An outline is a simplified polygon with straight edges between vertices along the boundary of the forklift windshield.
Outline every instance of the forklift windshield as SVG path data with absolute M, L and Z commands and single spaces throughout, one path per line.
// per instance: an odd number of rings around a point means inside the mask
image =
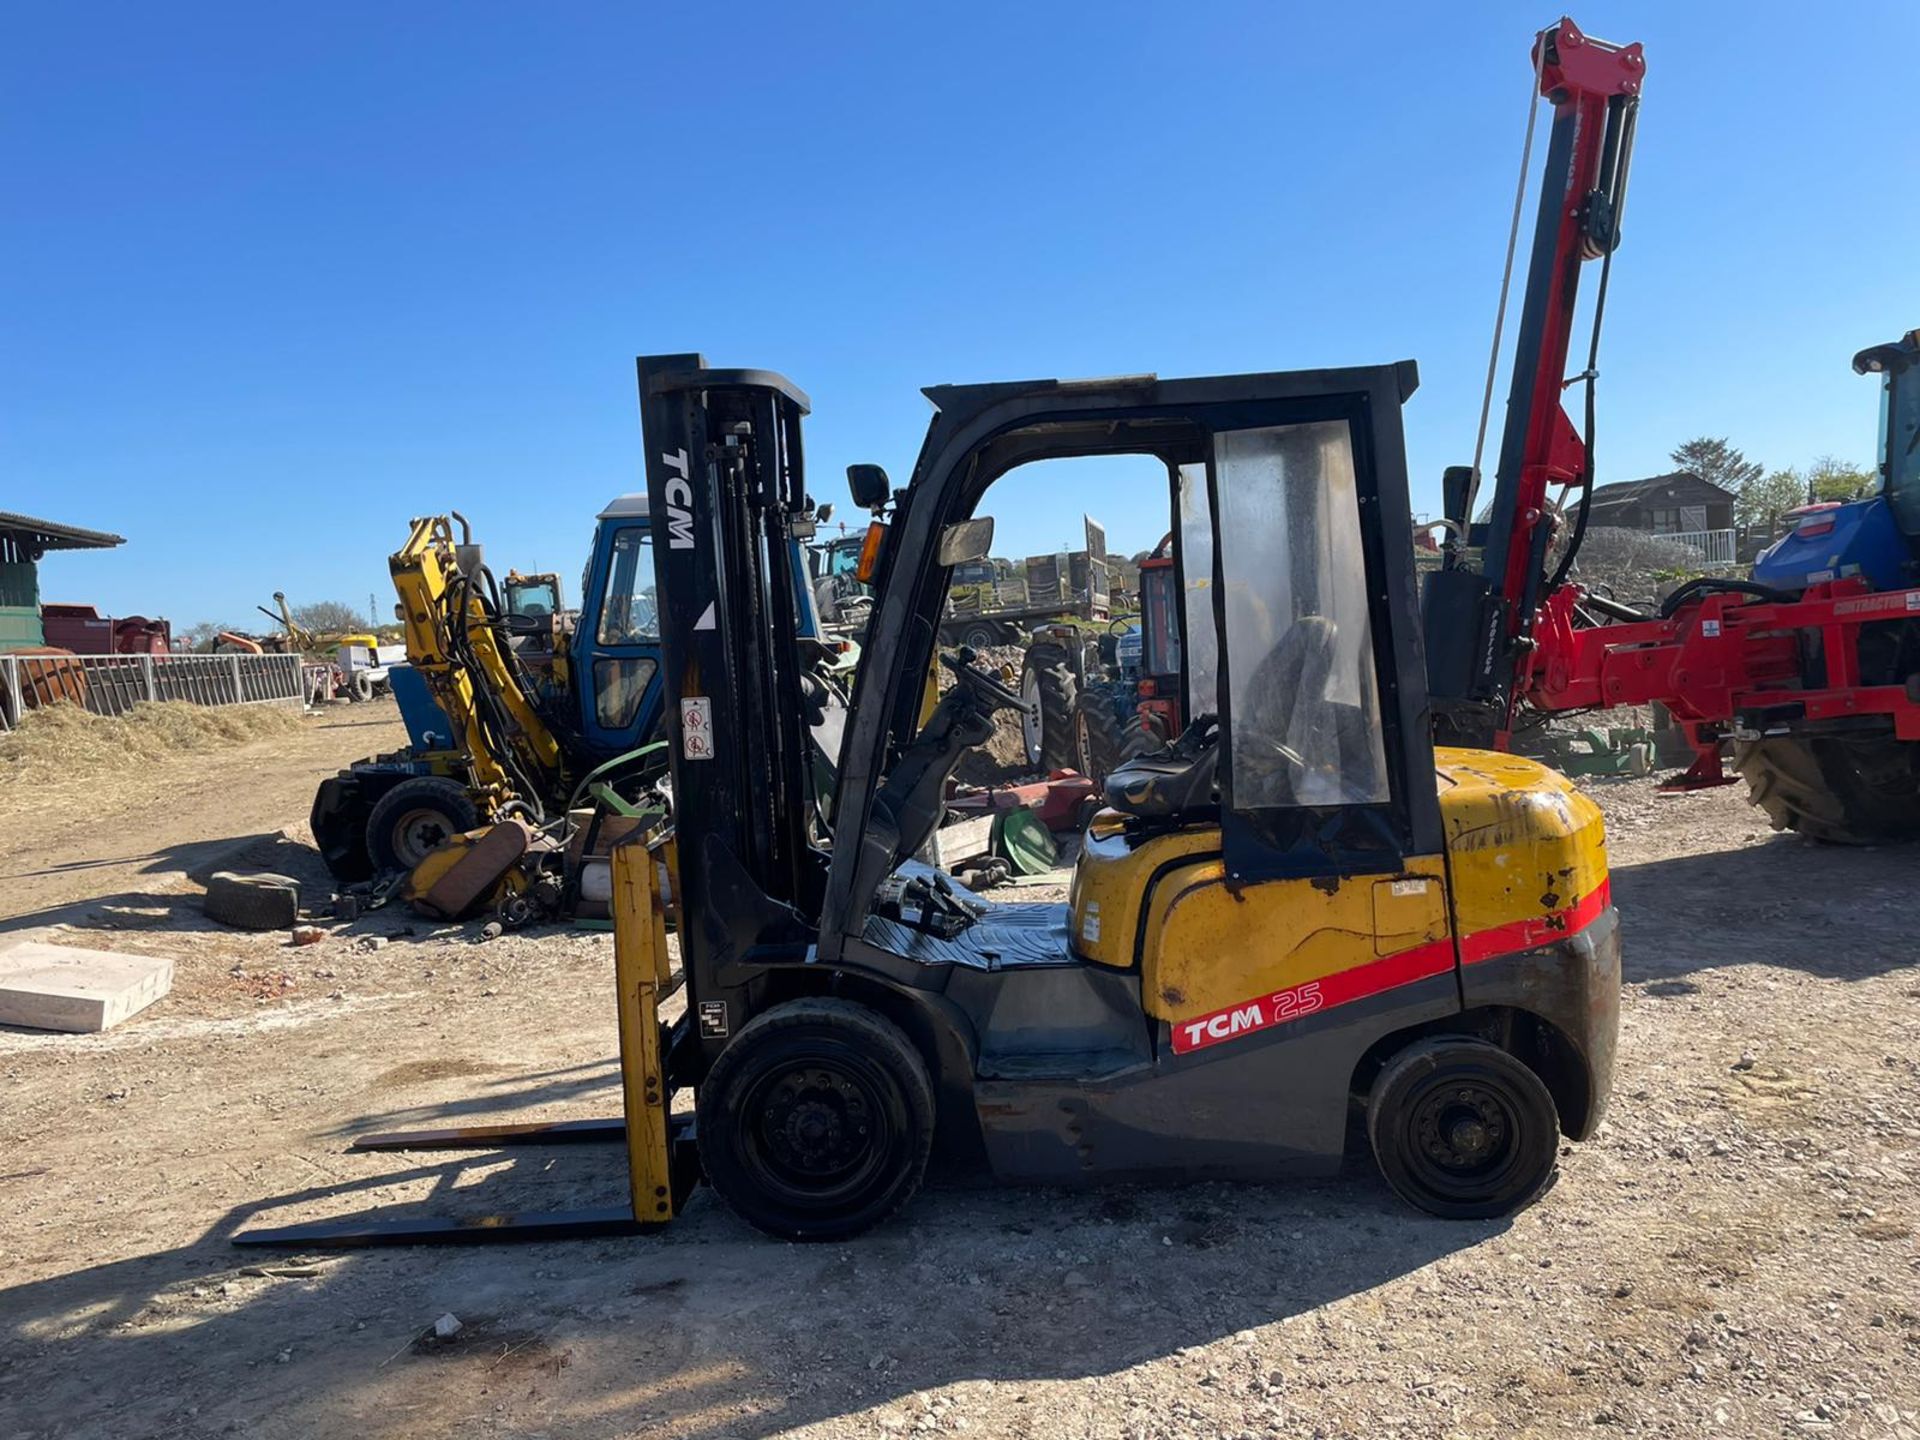
M 1236 809 L 1377 803 L 1388 799 L 1351 437 L 1345 421 L 1220 432 L 1215 448 L 1224 625 L 1229 664 L 1232 803 Z

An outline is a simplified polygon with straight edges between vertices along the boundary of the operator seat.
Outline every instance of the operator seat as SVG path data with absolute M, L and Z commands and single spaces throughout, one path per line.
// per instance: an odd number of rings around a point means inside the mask
M 1254 669 L 1239 701 L 1245 712 L 1235 723 L 1248 742 L 1235 758 L 1251 771 L 1239 783 L 1263 804 L 1293 803 L 1294 764 L 1285 758 L 1289 741 L 1305 742 L 1317 756 L 1328 744 L 1325 731 L 1339 723 L 1324 695 L 1331 675 L 1337 630 L 1333 621 L 1319 615 L 1299 616 Z M 1188 811 L 1218 806 L 1217 773 L 1221 737 L 1215 716 L 1199 717 L 1171 747 L 1133 758 L 1108 775 L 1104 788 L 1107 805 L 1126 814 L 1144 819 L 1171 820 Z
M 1145 819 L 1168 820 L 1217 805 L 1217 769 L 1220 735 L 1216 717 L 1209 715 L 1197 718 L 1171 746 L 1130 758 L 1106 776 L 1103 789 L 1107 805 L 1127 815 Z

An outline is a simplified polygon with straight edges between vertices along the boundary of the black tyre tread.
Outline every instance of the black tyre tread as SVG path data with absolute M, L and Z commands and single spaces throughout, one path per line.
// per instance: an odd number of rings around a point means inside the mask
M 812 1242 L 850 1238 L 886 1221 L 904 1207 L 920 1187 L 931 1152 L 935 1117 L 935 1094 L 923 1057 L 900 1028 L 869 1007 L 853 1001 L 823 996 L 787 1001 L 755 1017 L 724 1047 L 696 1094 L 696 1126 L 703 1169 L 710 1184 L 737 1213 L 755 1227 L 783 1239 Z M 753 1059 L 757 1047 L 782 1034 L 827 1026 L 869 1047 L 901 1083 L 902 1094 L 917 1130 L 906 1167 L 883 1201 L 851 1216 L 812 1220 L 798 1226 L 759 1205 L 748 1178 L 735 1169 L 730 1151 L 720 1141 L 734 1116 L 728 1107 L 730 1085 Z
M 1029 645 L 1023 664 L 1021 690 L 1024 695 L 1027 671 L 1037 672 L 1042 724 L 1041 751 L 1037 764 L 1046 771 L 1078 768 L 1075 721 L 1079 687 L 1067 648 L 1050 640 Z
M 1110 681 L 1103 680 L 1082 690 L 1076 701 L 1077 720 L 1075 768 L 1098 784 L 1110 773 L 1135 756 L 1159 747 L 1136 711 L 1123 723 L 1116 714 L 1115 695 L 1117 687 Z
M 427 805 L 436 806 L 447 817 L 450 833 L 463 833 L 479 825 L 478 809 L 468 790 L 458 782 L 441 776 L 415 776 L 393 787 L 374 804 L 368 816 L 366 831 L 366 848 L 375 872 L 388 872 L 409 868 L 400 859 L 392 844 L 391 828 L 396 817 L 408 810 Z
M 1775 830 L 1792 830 L 1808 838 L 1830 844 L 1865 845 L 1920 838 L 1920 745 L 1883 734 L 1776 737 L 1736 745 L 1732 766 L 1747 781 L 1749 802 L 1763 810 Z
M 292 877 L 267 872 L 248 874 L 221 871 L 209 876 L 202 911 L 216 921 L 239 928 L 260 931 L 288 929 L 298 921 L 299 885 Z
M 1538 1199 L 1555 1180 L 1561 1130 L 1557 1106 L 1547 1085 L 1521 1058 L 1487 1041 L 1459 1035 L 1441 1035 L 1414 1042 L 1388 1060 L 1371 1086 L 1366 1111 L 1366 1130 L 1376 1161 L 1389 1186 L 1408 1204 L 1441 1218 L 1462 1219 L 1491 1218 L 1516 1212 Z M 1500 1194 L 1477 1201 L 1452 1201 L 1421 1190 L 1382 1133 L 1398 1102 L 1415 1083 L 1447 1065 L 1476 1065 L 1499 1069 L 1536 1110 L 1532 1131 L 1525 1142 L 1535 1153 L 1520 1182 Z

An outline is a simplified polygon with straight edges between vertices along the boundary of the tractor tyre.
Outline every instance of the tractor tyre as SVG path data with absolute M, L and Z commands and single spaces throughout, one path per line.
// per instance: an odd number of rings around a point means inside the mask
M 1043 641 L 1029 646 L 1023 663 L 1020 694 L 1029 711 L 1021 718 L 1026 761 L 1032 769 L 1047 771 L 1076 768 L 1078 756 L 1075 740 L 1078 685 L 1068 649 L 1058 643 Z
M 1769 737 L 1736 745 L 1732 766 L 1747 781 L 1749 802 L 1764 810 L 1775 830 L 1792 830 L 1808 838 L 1831 844 L 1869 845 L 1920 838 L 1920 745 L 1884 733 Z
M 921 1184 L 931 1150 L 935 1118 L 934 1091 L 921 1055 L 897 1026 L 866 1006 L 838 998 L 809 998 L 778 1005 L 751 1020 L 721 1052 L 698 1090 L 696 1125 L 702 1167 L 711 1186 L 744 1220 L 773 1236 L 798 1241 L 837 1240 L 863 1232 L 900 1210 Z
M 425 855 L 445 840 L 479 826 L 478 810 L 466 787 L 453 780 L 437 776 L 420 776 L 401 782 L 382 796 L 369 813 L 366 831 L 366 850 L 376 873 L 413 870 Z
M 1151 732 L 1146 729 L 1137 711 L 1131 713 L 1123 720 L 1119 714 L 1115 686 L 1102 680 L 1082 690 L 1077 697 L 1075 716 L 1075 768 L 1097 785 L 1128 760 L 1157 747 Z
M 310 811 L 310 826 L 322 858 L 333 878 L 342 885 L 371 880 L 374 873 L 366 845 L 367 825 L 372 803 L 355 772 L 349 768 L 321 782 Z
M 1548 1086 L 1521 1059 L 1488 1041 L 1444 1034 L 1412 1043 L 1388 1061 L 1371 1086 L 1366 1113 L 1367 1132 L 1380 1170 L 1394 1191 L 1411 1205 L 1443 1218 L 1468 1219 L 1502 1216 L 1521 1209 L 1543 1193 L 1555 1175 L 1560 1135 L 1558 1112 Z

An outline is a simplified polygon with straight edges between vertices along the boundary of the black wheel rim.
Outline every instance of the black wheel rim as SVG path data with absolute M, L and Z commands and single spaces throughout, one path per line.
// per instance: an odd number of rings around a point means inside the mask
M 1517 1099 L 1507 1087 L 1485 1077 L 1433 1079 L 1408 1101 L 1402 1150 L 1417 1181 L 1434 1195 L 1451 1200 L 1474 1200 L 1500 1188 L 1511 1176 L 1521 1152 L 1522 1117 Z
M 742 1158 L 759 1188 L 787 1205 L 805 1210 L 843 1207 L 882 1179 L 895 1141 L 895 1125 L 884 1084 L 867 1066 L 851 1058 L 814 1056 L 785 1062 L 757 1079 L 745 1100 L 747 1122 L 742 1128 Z

